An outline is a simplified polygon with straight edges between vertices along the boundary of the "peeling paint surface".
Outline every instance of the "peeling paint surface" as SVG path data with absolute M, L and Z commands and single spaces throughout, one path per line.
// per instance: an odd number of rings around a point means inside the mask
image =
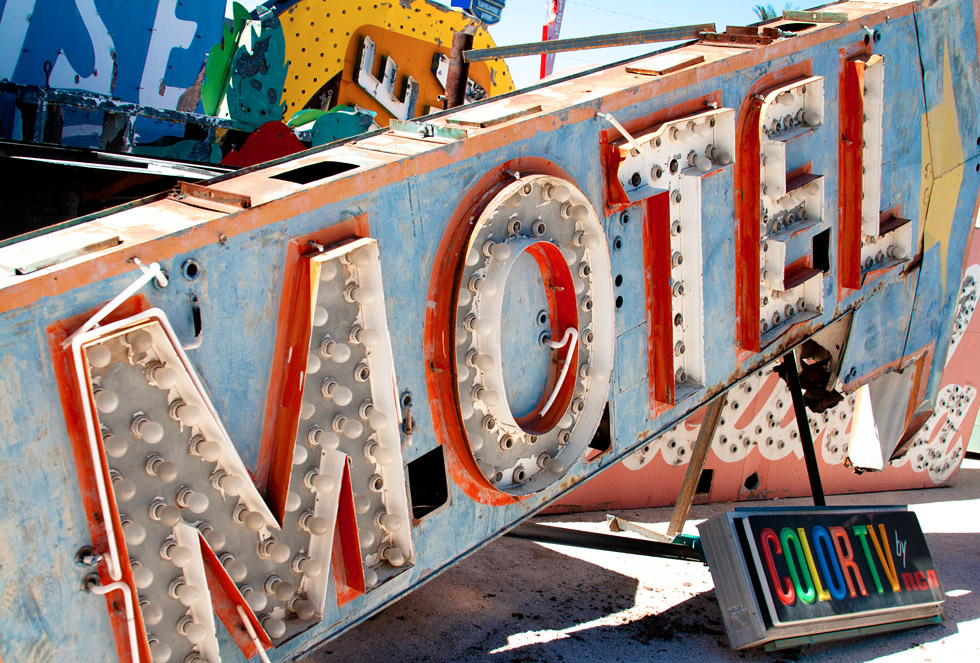
M 72 404 L 95 395 L 74 396 L 54 336 L 70 333 L 142 274 L 132 259 L 164 268 L 168 286 L 147 285 L 123 307 L 158 308 L 172 326 L 230 438 L 261 491 L 269 495 L 279 406 L 273 385 L 296 373 L 283 338 L 291 329 L 290 261 L 319 248 L 367 236 L 377 242 L 384 302 L 399 403 L 410 393 L 414 428 L 398 427 L 410 493 L 440 478 L 446 481 L 445 504 L 409 523 L 416 565 L 339 605 L 336 580 L 330 581 L 321 619 L 284 618 L 296 627 L 268 653 L 272 661 L 291 660 L 367 617 L 589 479 L 604 472 L 627 485 L 641 480 L 617 461 L 651 444 L 659 451 L 640 471 L 656 466 L 664 502 L 685 471 L 680 445 L 669 446 L 671 428 L 691 436 L 699 407 L 724 388 L 772 390 L 769 397 L 739 396 L 741 416 L 726 421 L 749 445 L 715 444 L 716 482 L 708 498 L 777 494 L 783 482 L 803 477 L 792 443 L 762 452 L 756 425 L 792 433 L 785 400 L 764 373 L 782 354 L 849 312 L 854 316 L 839 372 L 844 402 L 815 424 L 824 464 L 841 467 L 842 451 L 831 439 L 848 436 L 849 396 L 887 371 L 901 371 L 913 381 L 907 418 L 932 409 L 949 383 L 976 389 L 975 377 L 943 375 L 964 266 L 980 262 L 967 253 L 977 202 L 977 45 L 972 2 L 894 6 L 875 14 L 867 3 L 843 3 L 853 21 L 819 26 L 763 47 L 735 49 L 698 43 L 683 47 L 705 56 L 705 63 L 663 76 L 632 75 L 619 65 L 479 105 L 482 127 L 453 121 L 453 112 L 428 118 L 413 131 L 394 131 L 294 155 L 206 182 L 199 191 L 105 214 L 53 237 L 72 237 L 88 225 L 119 236 L 120 245 L 78 255 L 27 274 L 0 272 L 0 420 L 9 434 L 0 456 L 0 480 L 6 503 L 0 522 L 19 538 L 1 543 L 0 659 L 7 660 L 75 660 L 81 651 L 105 661 L 128 649 L 118 593 L 107 601 L 77 589 L 86 569 L 73 563 L 75 549 L 106 537 L 104 517 L 76 444 L 88 440 Z M 823 79 L 825 108 L 835 108 L 842 50 L 863 46 L 865 24 L 881 33 L 872 48 L 885 59 L 885 135 L 902 138 L 882 145 L 881 207 L 900 206 L 918 237 L 937 239 L 948 224 L 947 239 L 918 247 L 912 257 L 869 271 L 858 289 L 838 289 L 839 116 L 827 111 L 816 129 L 786 148 L 787 172 L 805 168 L 824 177 L 823 204 L 830 232 L 818 309 L 805 321 L 786 327 L 761 352 L 736 347 L 738 275 L 749 253 L 738 253 L 744 226 L 734 210 L 736 169 L 729 164 L 704 175 L 681 141 L 700 124 L 677 126 L 676 165 L 701 181 L 701 284 L 703 319 L 704 383 L 669 403 L 651 404 L 647 352 L 650 327 L 646 284 L 651 272 L 644 264 L 646 204 L 612 199 L 617 175 L 606 148 L 623 137 L 596 112 L 608 113 L 631 132 L 698 114 L 707 98 L 739 113 L 757 82 L 802 68 Z M 572 204 L 565 210 L 571 290 L 590 275 L 585 254 L 606 244 L 615 302 L 610 336 L 594 341 L 613 344 L 607 417 L 599 426 L 609 445 L 574 458 L 538 493 L 505 496 L 464 466 L 477 461 L 455 391 L 438 388 L 446 379 L 455 390 L 460 369 L 452 339 L 458 314 L 471 312 L 459 294 L 486 287 L 460 278 L 466 259 L 493 260 L 535 232 L 534 215 L 526 214 L 519 231 L 503 230 L 488 245 L 470 246 L 469 230 L 499 190 L 532 174 L 571 182 L 597 213 L 603 237 L 588 237 Z M 954 450 L 961 435 L 923 445 L 941 454 L 940 472 L 916 471 L 912 461 L 874 476 L 833 473 L 827 491 L 920 486 L 955 481 Z M 951 98 L 957 128 L 963 155 L 943 164 L 935 152 L 949 137 L 930 125 L 923 135 L 922 117 Z M 950 77 L 921 80 L 912 49 L 924 58 L 948 52 Z M 526 374 L 507 369 L 524 394 L 543 393 L 544 361 Z M 923 210 L 922 189 L 927 165 L 948 197 Z M 246 660 L 229 631 L 219 625 L 216 636 L 224 661 Z M 448 471 L 418 474 L 416 461 L 441 448 Z M 528 305 L 509 308 L 507 327 L 533 327 Z M 526 193 L 562 203 L 569 192 L 538 185 Z M 955 402 L 968 429 L 978 404 L 976 398 Z M 974 343 L 968 327 L 955 352 L 970 353 Z M 546 293 L 555 289 L 547 270 L 539 269 Z M 646 227 L 669 238 L 670 222 Z M 591 367 L 575 366 L 576 380 L 588 380 Z M 487 371 L 487 360 L 473 358 L 470 368 Z M 547 381 L 560 371 L 560 360 L 551 366 Z M 335 293 L 356 302 L 354 290 Z M 122 392 L 119 407 L 132 407 Z M 743 483 L 754 472 L 759 484 Z

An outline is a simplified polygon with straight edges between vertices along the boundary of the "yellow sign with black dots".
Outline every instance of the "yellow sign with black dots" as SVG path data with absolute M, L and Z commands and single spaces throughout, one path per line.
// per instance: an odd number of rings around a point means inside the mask
M 279 15 L 285 35 L 288 75 L 284 85 L 285 121 L 304 108 L 329 109 L 340 103 L 377 112 L 376 123 L 385 127 L 391 118 L 410 119 L 441 109 L 452 35 L 467 28 L 475 31 L 473 48 L 492 48 L 495 43 L 483 24 L 465 14 L 422 0 L 391 2 L 346 2 L 341 4 L 331 0 L 300 0 Z M 473 63 L 469 68 L 468 100 L 497 95 L 515 89 L 507 65 L 501 61 Z

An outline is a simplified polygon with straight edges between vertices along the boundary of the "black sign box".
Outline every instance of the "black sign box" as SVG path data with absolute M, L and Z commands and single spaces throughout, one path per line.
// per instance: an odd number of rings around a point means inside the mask
M 939 614 L 944 597 L 937 573 L 916 516 L 902 507 L 860 509 L 823 507 L 779 509 L 742 509 L 716 517 L 698 526 L 733 647 L 738 648 L 785 638 L 899 622 Z

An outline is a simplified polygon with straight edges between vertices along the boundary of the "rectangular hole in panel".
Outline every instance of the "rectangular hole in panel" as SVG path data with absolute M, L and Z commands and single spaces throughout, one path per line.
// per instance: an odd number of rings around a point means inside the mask
M 330 177 L 359 167 L 358 165 L 344 162 L 334 161 L 322 161 L 279 173 L 271 176 L 272 178 L 291 182 L 299 184 L 305 184 Z
M 814 235 L 812 242 L 813 267 L 825 273 L 830 270 L 830 228 Z
M 607 403 L 604 410 L 597 430 L 587 449 L 586 460 L 591 461 L 609 452 L 612 447 L 609 407 Z
M 439 446 L 408 463 L 408 479 L 412 509 L 412 515 L 415 520 L 421 520 L 445 504 L 448 500 L 448 489 L 443 448 Z
M 802 22 L 791 22 L 775 26 L 780 30 L 787 32 L 801 32 L 816 27 L 816 23 Z
M 696 488 L 696 494 L 706 494 L 710 493 L 713 471 L 712 469 L 703 469 Z

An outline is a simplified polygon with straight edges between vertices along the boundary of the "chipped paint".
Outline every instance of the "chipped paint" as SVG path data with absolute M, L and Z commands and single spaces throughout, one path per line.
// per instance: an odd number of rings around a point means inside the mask
M 886 64 L 884 133 L 904 140 L 882 144 L 881 207 L 902 209 L 921 233 L 922 115 L 936 104 L 922 85 L 918 58 L 909 57 L 910 49 L 950 52 L 953 96 L 965 100 L 979 78 L 976 35 L 916 30 L 925 18 L 946 20 L 974 7 L 966 1 L 926 5 L 843 4 L 851 21 L 818 26 L 764 46 L 737 49 L 700 43 L 683 46 L 705 62 L 662 76 L 637 76 L 619 64 L 458 111 L 425 117 L 414 132 L 386 131 L 294 155 L 206 182 L 201 188 L 251 203 L 242 209 L 171 197 L 103 214 L 51 236 L 67 240 L 92 227 L 120 237 L 120 244 L 68 258 L 24 275 L 0 273 L 0 326 L 5 368 L 3 423 L 15 444 L 4 448 L 0 481 L 14 497 L 12 531 L 30 531 L 13 563 L 0 574 L 0 619 L 7 627 L 0 657 L 37 656 L 37 628 L 21 609 L 31 605 L 49 633 L 53 658 L 76 659 L 80 650 L 105 661 L 129 650 L 117 595 L 105 600 L 76 590 L 82 570 L 69 559 L 82 544 L 107 545 L 107 518 L 94 496 L 94 464 L 72 446 L 84 426 L 59 341 L 140 275 L 132 259 L 159 263 L 170 277 L 166 288 L 148 284 L 118 317 L 157 307 L 184 344 L 198 333 L 191 303 L 196 296 L 200 309 L 200 344 L 185 352 L 244 466 L 254 471 L 260 486 L 271 486 L 270 469 L 290 460 L 275 441 L 279 387 L 301 370 L 291 359 L 288 266 L 308 251 L 365 236 L 377 242 L 382 285 L 373 300 L 384 302 L 397 393 L 411 392 L 416 429 L 400 442 L 409 493 L 428 477 L 415 462 L 440 448 L 447 462 L 447 502 L 410 526 L 416 564 L 361 595 L 324 603 L 322 618 L 300 620 L 293 611 L 283 615 L 296 634 L 268 652 L 272 661 L 286 661 L 352 626 L 600 472 L 627 485 L 637 480 L 616 462 L 683 423 L 713 395 L 748 383 L 786 352 L 848 313 L 854 314 L 835 387 L 847 393 L 889 371 L 905 371 L 912 381 L 905 421 L 911 426 L 939 395 L 944 361 L 960 292 L 940 286 L 942 273 L 958 282 L 979 186 L 966 180 L 954 201 L 944 270 L 936 246 L 877 272 L 851 293 L 838 290 L 837 237 L 831 224 L 822 275 L 822 308 L 809 320 L 785 328 L 759 352 L 736 348 L 736 275 L 745 265 L 736 250 L 735 177 L 731 167 L 701 177 L 700 196 L 701 232 L 690 244 L 700 251 L 704 375 L 700 385 L 653 412 L 650 408 L 642 206 L 608 199 L 610 171 L 602 151 L 620 136 L 596 112 L 608 113 L 632 133 L 698 113 L 705 98 L 736 111 L 754 91 L 772 88 L 766 76 L 801 62 L 824 81 L 824 109 L 835 105 L 841 52 L 864 40 L 865 24 L 883 35 L 873 48 Z M 459 372 L 453 335 L 458 316 L 477 333 L 488 326 L 467 317 L 481 274 L 460 275 L 467 260 L 490 261 L 535 232 L 534 199 L 516 207 L 520 230 L 514 224 L 481 246 L 468 246 L 469 228 L 503 188 L 537 175 L 569 182 L 568 190 L 532 185 L 526 195 L 564 204 L 573 190 L 595 211 L 604 237 L 587 237 L 580 212 L 557 204 L 569 266 L 576 305 L 583 313 L 596 305 L 583 299 L 593 264 L 613 280 L 612 359 L 608 405 L 608 453 L 573 455 L 553 480 L 518 498 L 476 480 L 463 461 L 475 461 L 473 436 L 451 433 L 464 419 L 460 401 L 487 395 L 438 385 Z M 780 481 L 800 483 L 804 474 L 792 444 L 763 453 L 755 443 L 749 451 L 716 445 L 717 482 L 708 497 L 780 493 Z M 823 209 L 838 206 L 838 116 L 826 112 L 821 129 L 786 142 L 786 172 L 810 166 L 824 176 Z M 857 477 L 835 470 L 825 483 L 829 492 L 932 484 L 932 475 L 903 466 Z M 657 468 L 658 499 L 669 501 L 686 468 L 676 444 L 641 469 Z M 501 319 L 524 352 L 550 353 L 518 306 Z M 978 114 L 973 102 L 956 105 L 967 177 L 980 155 L 972 143 Z M 693 118 L 670 137 L 679 169 L 697 168 L 699 160 L 681 147 L 684 136 L 705 129 Z M 841 446 L 822 446 L 849 429 L 821 421 L 822 460 L 842 469 Z M 792 431 L 783 408 L 770 417 L 748 397 L 740 407 L 760 410 L 744 424 Z M 215 636 L 224 661 L 243 661 L 232 634 L 219 626 Z M 529 393 L 544 373 L 509 371 Z M 761 487 L 744 487 L 745 478 L 725 466 L 755 471 Z M 186 456 L 186 441 L 167 440 L 159 450 Z M 604 261 L 582 261 L 581 254 L 607 246 Z M 502 355 L 471 361 L 486 373 Z M 578 380 L 592 380 L 591 367 L 574 366 Z M 378 563 L 376 548 L 367 547 L 366 566 Z M 188 260 L 201 268 L 195 277 L 184 276 Z M 43 477 L 27 486 L 16 482 L 24 474 Z M 955 352 L 973 348 L 968 332 Z M 453 121 L 478 116 L 483 127 Z M 27 239 L 22 248 L 37 249 L 43 242 Z M 38 564 L 54 572 L 36 577 Z M 955 383 L 977 389 L 966 376 Z

